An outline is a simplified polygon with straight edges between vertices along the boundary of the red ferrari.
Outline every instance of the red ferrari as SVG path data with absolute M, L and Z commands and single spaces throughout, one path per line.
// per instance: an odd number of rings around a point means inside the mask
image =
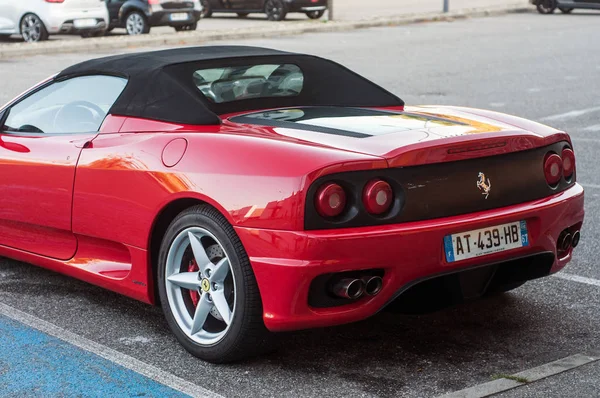
M 210 362 L 226 362 L 257 354 L 269 345 L 269 333 L 341 324 L 365 319 L 400 299 L 416 304 L 442 292 L 468 299 L 514 288 L 531 279 L 547 276 L 565 267 L 579 241 L 584 214 L 584 191 L 576 181 L 575 157 L 568 134 L 525 119 L 489 111 L 454 107 L 406 107 L 400 98 L 338 64 L 318 57 L 251 47 L 221 46 L 190 48 L 107 57 L 78 64 L 41 83 L 0 109 L 0 255 L 42 266 L 148 303 L 160 303 L 173 334 L 190 353 Z

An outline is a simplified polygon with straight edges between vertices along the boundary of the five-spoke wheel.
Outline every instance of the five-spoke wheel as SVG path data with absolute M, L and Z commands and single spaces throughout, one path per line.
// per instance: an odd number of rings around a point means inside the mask
M 249 260 L 237 235 L 225 218 L 215 209 L 205 204 L 188 209 L 180 214 L 169 227 L 162 242 L 158 267 L 158 286 L 161 302 L 167 321 L 173 332 L 183 346 L 194 355 L 211 362 L 226 362 L 257 354 L 265 350 L 267 332 L 262 319 L 262 306 L 257 284 Z
M 280 21 L 284 20 L 287 14 L 287 9 L 286 5 L 283 0 L 267 0 L 265 4 L 265 12 L 267 16 L 268 20 L 275 21 Z
M 218 240 L 208 231 L 202 228 L 192 227 L 184 230 L 179 233 L 172 244 L 167 258 L 166 269 L 166 290 L 171 310 L 179 326 L 189 338 L 200 344 L 212 344 L 219 341 L 226 334 L 235 312 L 235 283 L 230 265 L 230 261 Z

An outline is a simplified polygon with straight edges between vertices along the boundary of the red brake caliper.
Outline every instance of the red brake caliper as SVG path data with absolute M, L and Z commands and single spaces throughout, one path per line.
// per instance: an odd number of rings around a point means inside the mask
M 195 308 L 196 307 L 199 301 L 200 297 L 199 292 L 190 290 L 189 293 L 193 304 Z M 191 260 L 188 267 L 188 272 L 194 272 L 199 271 L 199 268 L 195 260 Z

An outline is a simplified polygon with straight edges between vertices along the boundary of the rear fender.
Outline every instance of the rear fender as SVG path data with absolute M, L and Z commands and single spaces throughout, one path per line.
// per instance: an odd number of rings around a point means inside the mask
M 150 17 L 150 12 L 149 5 L 141 1 L 137 0 L 132 0 L 125 2 L 119 11 L 118 18 L 120 24 L 124 24 L 126 18 L 131 12 L 136 11 L 142 12 L 146 17 Z

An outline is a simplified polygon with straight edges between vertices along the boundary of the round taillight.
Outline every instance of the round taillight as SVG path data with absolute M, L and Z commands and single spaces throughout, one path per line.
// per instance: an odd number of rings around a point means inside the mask
M 327 183 L 320 187 L 316 194 L 315 205 L 317 212 L 324 217 L 335 217 L 340 215 L 344 210 L 346 203 L 346 195 L 344 190 L 340 185 L 333 183 Z
M 546 156 L 544 163 L 544 171 L 546 180 L 548 184 L 552 186 L 557 184 L 560 180 L 562 175 L 563 170 L 563 165 L 561 157 L 554 153 Z
M 563 174 L 567 180 L 572 176 L 575 168 L 575 157 L 574 153 L 571 149 L 567 148 L 562 151 L 562 160 Z
M 393 192 L 391 186 L 386 182 L 382 180 L 371 180 L 365 187 L 363 191 L 363 203 L 367 211 L 371 214 L 379 215 L 388 211 L 393 201 Z

